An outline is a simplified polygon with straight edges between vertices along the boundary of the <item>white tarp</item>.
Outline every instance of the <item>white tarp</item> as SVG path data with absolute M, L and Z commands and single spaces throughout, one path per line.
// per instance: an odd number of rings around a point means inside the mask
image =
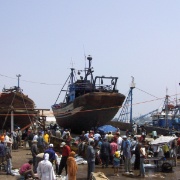
M 178 138 L 175 136 L 176 137 L 172 136 L 161 136 L 150 143 L 153 145 L 156 145 L 168 143 Z
M 78 156 L 75 158 L 76 164 L 80 165 L 78 164 L 87 164 L 87 161 L 82 158 L 83 157 Z M 61 159 L 61 157 L 58 157 L 57 160 L 59 166 Z
M 81 164 L 87 164 L 87 161 L 82 158 L 81 156 L 77 156 L 75 159 L 75 160 L 78 165 Z

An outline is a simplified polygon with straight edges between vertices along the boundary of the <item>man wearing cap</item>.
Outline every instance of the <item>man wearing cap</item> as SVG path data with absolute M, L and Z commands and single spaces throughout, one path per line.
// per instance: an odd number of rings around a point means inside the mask
M 58 175 L 61 175 L 63 169 L 65 166 L 66 176 L 67 174 L 67 166 L 66 162 L 67 164 L 67 159 L 71 151 L 70 147 L 68 145 L 67 146 L 65 142 L 62 142 L 60 146 L 62 149 L 62 155 L 61 160 L 59 166 Z
M 53 144 L 49 144 L 49 148 L 46 150 L 45 150 L 44 154 L 47 153 L 49 154 L 49 160 L 53 165 L 53 161 L 56 159 L 55 155 L 55 151 L 53 149 Z
M 37 140 L 33 140 L 32 142 L 31 151 L 33 159 L 33 171 L 36 173 L 37 172 L 36 167 L 37 169 L 36 164 L 36 156 L 39 152 L 37 146 Z

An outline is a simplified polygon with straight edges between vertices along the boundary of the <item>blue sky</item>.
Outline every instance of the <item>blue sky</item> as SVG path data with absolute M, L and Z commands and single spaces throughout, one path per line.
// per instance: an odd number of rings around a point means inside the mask
M 155 1 L 147 0 L 126 1 L 118 0 L 111 1 L 95 0 L 88 1 L 78 0 L 61 1 L 57 0 L 52 1 L 44 0 L 13 0 L 0 1 L 0 60 L 1 64 L 0 77 L 0 89 L 17 85 L 17 74 L 21 74 L 20 85 L 26 95 L 27 94 L 35 101 L 37 108 L 50 108 L 55 101 L 61 88 L 70 72 L 70 68 L 73 61 L 73 67 L 79 69 L 83 69 L 85 64 L 84 55 L 91 55 L 93 59 L 92 65 L 95 70 L 95 75 L 100 75 L 115 76 L 119 77 L 118 84 L 118 88 L 121 93 L 127 95 L 131 81 L 131 76 L 135 77 L 136 88 L 133 93 L 133 111 L 134 116 L 147 113 L 157 108 L 162 104 L 162 100 L 155 101 L 155 97 L 162 98 L 166 95 L 166 88 L 168 88 L 168 93 L 172 99 L 176 98 L 175 94 L 180 94 L 179 80 L 180 74 L 180 10 L 180 1 L 175 1 L 159 0 Z M 137 89 L 140 89 L 156 97 L 151 96 Z

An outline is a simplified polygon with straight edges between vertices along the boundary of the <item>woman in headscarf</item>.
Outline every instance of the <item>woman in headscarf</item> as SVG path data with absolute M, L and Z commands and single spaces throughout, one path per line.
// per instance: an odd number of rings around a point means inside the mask
M 78 169 L 76 162 L 74 156 L 75 158 L 75 153 L 76 152 L 72 151 L 69 156 L 67 160 L 67 168 L 68 180 L 76 180 L 77 169 Z
M 40 161 L 37 168 L 37 172 L 38 176 L 40 179 L 41 180 L 54 180 L 56 179 L 54 171 L 52 164 L 49 160 L 49 155 L 50 154 L 46 153 L 44 155 L 44 160 Z

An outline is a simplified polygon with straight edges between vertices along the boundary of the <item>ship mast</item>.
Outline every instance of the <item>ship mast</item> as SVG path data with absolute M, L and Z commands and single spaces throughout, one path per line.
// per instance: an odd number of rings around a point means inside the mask
M 87 59 L 89 62 L 89 67 L 87 68 L 85 68 L 85 76 L 84 80 L 87 81 L 87 78 L 90 74 L 91 76 L 91 84 L 93 80 L 93 76 L 92 71 L 93 73 L 91 66 L 92 57 L 89 55 L 87 58 Z
M 130 93 L 131 99 L 130 97 L 131 101 L 130 114 L 130 123 L 134 123 L 132 121 L 132 104 L 133 94 L 133 90 L 135 87 L 134 78 L 135 77 L 131 76 L 132 77 L 132 81 L 130 87 Z
M 74 82 L 74 68 L 71 68 L 71 72 L 70 79 L 71 84 L 75 83 Z
M 19 74 L 15 76 L 19 77 L 18 78 L 18 87 L 17 88 L 19 92 L 20 89 L 20 79 L 21 75 Z
M 168 96 L 169 98 L 168 94 L 168 90 L 166 87 L 166 93 L 165 106 L 165 118 L 166 124 L 166 128 L 168 128 L 168 109 L 169 111 L 168 105 L 169 101 Z
M 132 76 L 131 75 L 132 81 L 130 85 L 130 89 L 128 95 L 122 108 L 121 112 L 119 116 L 118 121 L 129 123 L 133 124 L 131 123 L 133 123 L 132 116 L 132 109 L 133 93 L 133 89 L 135 88 L 134 77 Z

